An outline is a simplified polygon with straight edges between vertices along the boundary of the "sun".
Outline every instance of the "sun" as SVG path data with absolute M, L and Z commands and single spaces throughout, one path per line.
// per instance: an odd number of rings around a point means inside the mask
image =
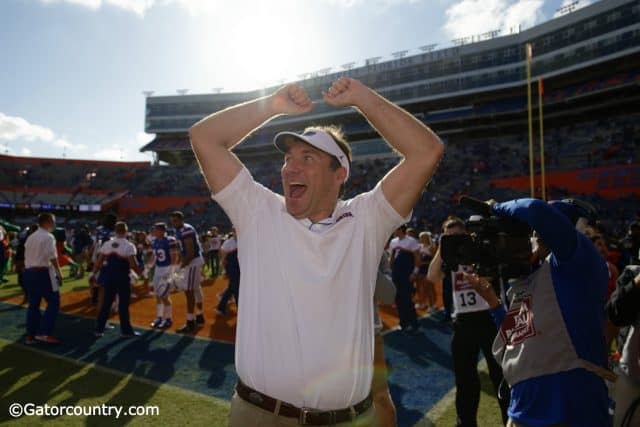
M 228 9 L 225 14 L 235 15 L 222 24 L 226 28 L 215 28 L 215 34 L 205 35 L 204 40 L 215 38 L 217 48 L 215 52 L 207 52 L 211 56 L 205 67 L 218 78 L 225 90 L 251 90 L 276 85 L 284 81 L 293 81 L 301 74 L 313 71 L 313 61 L 308 52 L 310 48 L 308 42 L 310 35 L 303 32 L 306 26 L 297 24 L 306 20 L 306 9 L 298 7 L 288 7 L 286 2 L 257 2 L 241 14 Z M 243 6 L 248 7 L 245 1 Z

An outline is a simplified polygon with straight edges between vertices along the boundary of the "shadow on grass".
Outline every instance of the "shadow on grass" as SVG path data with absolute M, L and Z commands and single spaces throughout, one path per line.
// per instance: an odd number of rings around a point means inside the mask
M 76 406 L 87 408 L 94 406 L 122 408 L 121 416 L 116 419 L 114 410 L 109 416 L 72 417 L 68 416 L 38 416 L 24 417 L 16 421 L 18 425 L 34 425 L 52 422 L 56 425 L 114 426 L 124 426 L 135 420 L 147 425 L 160 421 L 173 425 L 181 424 L 187 415 L 197 424 L 224 425 L 228 416 L 228 410 L 208 397 L 195 395 L 174 389 L 162 389 L 159 384 L 141 380 L 136 375 L 127 375 L 50 356 L 19 344 L 13 343 L 0 346 L 0 358 L 3 362 L 0 371 L 0 424 L 9 420 L 7 408 L 14 403 L 32 403 L 36 405 Z M 174 373 L 172 359 L 178 358 L 189 339 L 185 337 L 164 354 L 167 363 L 163 365 L 136 366 L 134 374 L 154 369 L 153 377 L 158 378 L 170 378 Z M 125 413 L 131 406 L 151 408 L 156 407 L 162 418 L 150 414 L 144 416 L 133 413 Z M 142 340 L 136 343 L 132 341 L 126 347 L 130 350 L 138 351 L 144 349 L 146 343 Z
M 18 345 L 6 345 L 0 352 L 0 358 L 3 362 L 3 367 L 0 373 L 0 406 L 3 410 L 0 414 L 0 422 L 8 420 L 8 413 L 3 409 L 14 403 L 42 405 L 46 403 L 60 405 L 76 405 L 80 400 L 95 405 L 106 403 L 100 400 L 110 393 L 122 382 L 131 382 L 132 378 L 114 375 L 94 368 L 56 359 L 43 354 L 27 350 Z M 157 387 L 141 383 L 136 389 L 135 396 L 126 394 L 126 386 L 115 396 L 120 396 L 121 400 L 133 402 L 144 402 L 146 398 L 154 393 Z M 53 420 L 58 417 L 29 417 L 29 424 Z M 126 424 L 126 420 L 109 418 L 109 424 L 122 425 Z M 89 417 L 87 421 L 93 419 L 98 417 Z
M 41 404 L 54 402 L 63 405 L 75 405 L 79 400 L 94 399 L 93 404 L 118 405 L 122 402 L 132 405 L 142 405 L 153 397 L 158 384 L 166 383 L 189 391 L 226 400 L 230 399 L 236 379 L 233 363 L 234 350 L 232 345 L 152 330 L 142 330 L 140 337 L 129 339 L 120 337 L 119 330 L 107 331 L 103 337 L 94 338 L 95 320 L 60 313 L 57 320 L 56 335 L 62 342 L 54 347 L 39 343 L 32 346 L 23 346 L 25 308 L 13 305 L 0 303 L 0 338 L 13 344 L 3 345 L 0 340 L 0 391 L 1 403 L 0 418 L 8 416 L 5 409 L 10 403 L 23 401 Z M 116 372 L 116 380 L 107 375 L 103 377 L 104 372 L 101 368 Z M 86 424 L 98 425 L 102 419 L 89 419 Z M 125 424 L 130 417 L 117 421 L 118 425 Z M 112 418 L 108 418 L 110 425 L 116 421 Z M 98 370 L 89 366 L 96 364 Z M 81 363 L 72 363 L 68 358 Z M 141 381 L 145 387 L 138 386 Z
M 384 337 L 386 362 L 390 370 L 389 387 L 397 412 L 398 426 L 412 426 L 420 420 L 455 384 L 450 350 L 451 328 L 440 321 L 440 317 L 436 315 L 420 320 L 421 332 L 416 335 L 406 335 L 398 331 L 390 333 Z

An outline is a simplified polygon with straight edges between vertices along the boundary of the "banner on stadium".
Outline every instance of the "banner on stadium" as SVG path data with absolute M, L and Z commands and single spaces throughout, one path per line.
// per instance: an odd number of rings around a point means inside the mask
M 626 195 L 640 195 L 640 165 L 635 164 L 568 171 L 546 173 L 546 182 L 547 188 L 554 188 L 563 189 L 572 194 L 597 194 L 606 198 L 615 198 Z M 528 191 L 529 187 L 529 176 L 524 176 L 517 177 L 496 179 L 491 180 L 492 184 L 500 188 L 509 188 Z M 540 175 L 535 176 L 536 187 L 540 186 Z

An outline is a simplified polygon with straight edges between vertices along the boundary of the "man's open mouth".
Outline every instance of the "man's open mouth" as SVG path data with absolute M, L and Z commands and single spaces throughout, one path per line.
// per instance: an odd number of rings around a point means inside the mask
M 299 183 L 290 183 L 289 186 L 289 197 L 293 199 L 298 199 L 302 197 L 306 191 L 307 187 L 305 184 Z

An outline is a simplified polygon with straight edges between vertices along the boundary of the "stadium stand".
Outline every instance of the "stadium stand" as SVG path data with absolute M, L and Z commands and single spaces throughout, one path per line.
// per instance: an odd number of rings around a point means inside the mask
M 529 169 L 528 154 L 525 44 L 533 44 L 532 81 L 543 80 L 545 166 L 550 178 L 548 192 L 558 198 L 572 189 L 554 184 L 553 173 L 598 177 L 593 197 L 610 207 L 614 188 L 616 196 L 633 198 L 640 161 L 640 114 L 638 107 L 640 72 L 640 11 L 635 1 L 615 0 L 597 3 L 522 32 L 471 43 L 462 39 L 456 46 L 318 75 L 311 75 L 300 82 L 315 100 L 336 77 L 344 75 L 359 79 L 410 111 L 436 131 L 446 143 L 446 156 L 413 215 L 416 222 L 435 224 L 453 210 L 451 203 L 463 194 L 499 198 L 525 195 Z M 157 136 L 140 151 L 153 151 L 157 159 L 154 165 L 138 162 L 109 162 L 0 156 L 0 205 L 11 218 L 11 208 L 44 205 L 69 207 L 71 216 L 79 214 L 79 206 L 100 206 L 100 210 L 112 209 L 141 226 L 179 207 L 195 216 L 194 223 L 204 226 L 228 224 L 224 213 L 211 201 L 189 146 L 187 128 L 206 115 L 274 89 L 266 88 L 251 92 L 147 97 L 145 130 Z M 280 192 L 280 157 L 270 144 L 274 134 L 283 129 L 298 130 L 312 124 L 339 124 L 350 140 L 354 156 L 353 171 L 347 187 L 347 197 L 371 188 L 398 159 L 370 125 L 348 109 L 332 110 L 320 102 L 309 116 L 277 118 L 234 150 L 259 182 Z M 539 171 L 537 120 L 535 116 L 535 169 Z M 537 95 L 532 106 L 537 111 Z

